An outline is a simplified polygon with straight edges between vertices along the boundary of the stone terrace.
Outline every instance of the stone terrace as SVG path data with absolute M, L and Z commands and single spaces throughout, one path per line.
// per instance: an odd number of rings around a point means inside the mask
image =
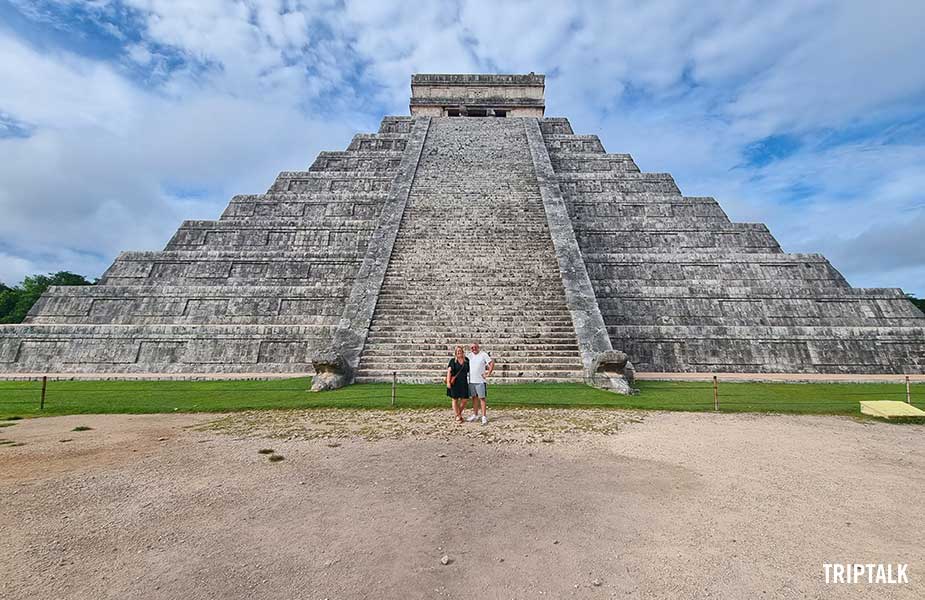
M 638 370 L 667 372 L 898 373 L 925 371 L 925 316 L 910 303 L 899 289 L 854 289 L 823 256 L 812 254 L 786 254 L 763 224 L 731 223 L 714 198 L 683 197 L 669 174 L 643 174 L 627 154 L 606 154 L 597 136 L 575 135 L 567 119 L 543 119 L 542 131 L 612 343 L 629 354 Z
M 191 373 L 311 373 L 311 355 L 329 344 L 383 206 L 406 148 L 411 119 L 385 118 L 378 134 L 358 134 L 345 152 L 322 152 L 307 171 L 282 172 L 266 194 L 233 197 L 219 221 L 185 221 L 162 252 L 122 252 L 95 287 L 53 287 L 37 302 L 24 325 L 0 327 L 0 372 Z
M 612 367 L 625 365 L 624 350 L 640 372 L 687 372 L 880 374 L 925 372 L 925 316 L 897 289 L 855 289 L 822 255 L 785 253 L 764 224 L 732 223 L 713 198 L 683 196 L 669 173 L 642 173 L 629 154 L 609 154 L 595 135 L 576 135 L 566 118 L 545 118 L 544 75 L 416 75 L 410 117 L 385 117 L 377 133 L 358 134 L 345 151 L 322 152 L 306 170 L 281 172 L 266 194 L 235 196 L 218 220 L 184 222 L 162 251 L 120 253 L 97 286 L 52 288 L 35 304 L 25 324 L 0 326 L 0 373 L 60 373 L 185 375 L 310 374 L 320 365 L 315 383 L 389 380 L 393 371 L 406 381 L 439 381 L 453 346 L 477 340 L 496 357 L 500 381 L 588 381 L 599 385 L 600 372 L 619 390 Z

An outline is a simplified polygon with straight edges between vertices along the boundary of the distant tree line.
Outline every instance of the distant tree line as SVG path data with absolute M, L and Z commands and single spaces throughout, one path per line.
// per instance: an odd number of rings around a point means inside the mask
M 41 295 L 51 286 L 86 285 L 92 285 L 96 281 L 89 281 L 84 276 L 65 271 L 43 275 L 35 275 L 26 277 L 20 285 L 12 287 L 7 286 L 0 282 L 0 324 L 22 323 L 28 312 Z
M 908 295 L 909 298 L 921 311 L 925 312 L 925 298 L 917 298 L 912 295 Z

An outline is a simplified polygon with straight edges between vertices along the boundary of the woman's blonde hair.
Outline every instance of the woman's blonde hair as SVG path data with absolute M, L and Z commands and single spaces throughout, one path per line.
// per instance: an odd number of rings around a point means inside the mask
M 461 345 L 456 345 L 453 352 L 453 356 L 455 357 L 458 351 L 462 351 L 464 356 L 465 356 L 465 350 L 463 346 Z

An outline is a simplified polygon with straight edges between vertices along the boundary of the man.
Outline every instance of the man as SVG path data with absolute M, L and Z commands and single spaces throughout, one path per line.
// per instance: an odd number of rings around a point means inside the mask
M 472 398 L 474 414 L 467 419 L 468 423 L 478 421 L 481 409 L 481 422 L 484 426 L 488 422 L 486 410 L 487 380 L 494 370 L 494 360 L 488 353 L 481 351 L 479 343 L 475 342 L 470 347 L 471 352 L 466 356 L 469 360 L 469 394 Z

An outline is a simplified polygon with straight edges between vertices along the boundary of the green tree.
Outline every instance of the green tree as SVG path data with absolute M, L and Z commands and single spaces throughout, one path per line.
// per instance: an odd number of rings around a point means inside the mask
M 18 299 L 18 290 L 15 288 L 11 288 L 0 282 L 0 323 L 6 323 L 5 317 L 11 313 Z
M 925 312 L 925 298 L 918 298 L 911 294 L 907 294 L 907 296 L 911 302 L 917 306 L 922 312 Z
M 43 275 L 27 276 L 19 286 L 9 287 L 0 283 L 0 323 L 22 323 L 28 312 L 41 295 L 51 286 L 90 285 L 94 284 L 83 276 L 65 271 Z

